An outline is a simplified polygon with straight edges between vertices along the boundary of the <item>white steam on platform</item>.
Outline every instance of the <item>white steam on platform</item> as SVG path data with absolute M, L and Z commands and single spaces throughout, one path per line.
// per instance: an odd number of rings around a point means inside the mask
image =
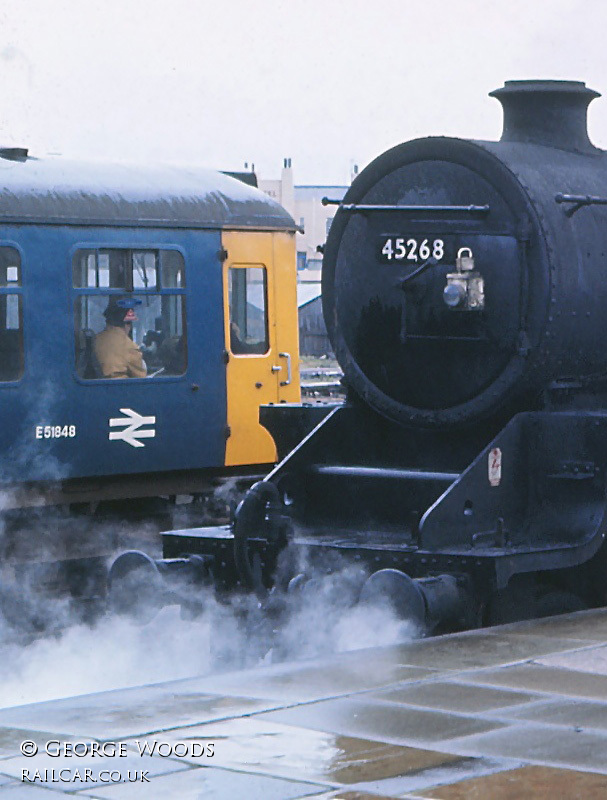
M 248 625 L 243 624 L 243 608 L 220 606 L 208 591 L 204 614 L 193 620 L 183 620 L 178 606 L 166 606 L 147 624 L 139 624 L 120 616 L 108 614 L 92 625 L 69 624 L 67 602 L 56 604 L 55 612 L 64 614 L 64 628 L 53 635 L 45 635 L 25 643 L 14 641 L 3 646 L 0 661 L 0 708 L 119 688 L 149 684 L 282 661 L 312 659 L 335 652 L 396 643 L 410 639 L 415 633 L 410 624 L 396 618 L 389 610 L 345 604 L 336 597 L 336 575 L 314 578 L 313 591 L 303 592 L 292 603 L 287 620 L 279 632 L 273 631 L 271 623 L 256 606 L 257 602 L 250 598 L 243 599 L 249 615 Z

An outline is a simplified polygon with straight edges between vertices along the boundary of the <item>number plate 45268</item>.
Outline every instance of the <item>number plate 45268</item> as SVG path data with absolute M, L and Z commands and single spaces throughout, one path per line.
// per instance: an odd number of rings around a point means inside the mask
M 445 258 L 445 240 L 441 238 L 423 237 L 417 237 L 381 236 L 379 243 L 379 257 L 382 262 L 400 262 L 419 263 L 427 261 L 431 257 L 435 258 L 438 263 Z

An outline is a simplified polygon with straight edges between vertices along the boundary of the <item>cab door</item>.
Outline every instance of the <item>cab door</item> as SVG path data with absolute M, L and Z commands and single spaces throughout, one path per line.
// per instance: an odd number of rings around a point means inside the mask
M 223 271 L 226 355 L 227 421 L 226 465 L 273 463 L 276 459 L 276 449 L 272 437 L 259 423 L 259 405 L 283 402 L 299 398 L 297 320 L 294 246 L 289 246 L 293 237 L 285 233 L 227 232 L 221 237 L 226 255 Z M 287 320 L 288 331 L 282 329 L 282 319 Z M 276 322 L 281 319 L 281 330 Z M 286 306 L 291 310 L 285 315 Z M 278 306 L 282 306 L 279 316 Z

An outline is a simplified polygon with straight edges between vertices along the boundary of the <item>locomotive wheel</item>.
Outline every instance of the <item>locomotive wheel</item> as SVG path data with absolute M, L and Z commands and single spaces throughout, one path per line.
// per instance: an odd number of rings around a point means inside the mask
M 140 623 L 144 624 L 152 620 L 164 605 L 166 590 L 163 580 L 156 564 L 151 558 L 141 551 L 128 551 L 119 556 L 111 566 L 108 576 L 108 605 L 113 612 L 123 616 L 127 616 Z
M 576 594 L 562 590 L 551 590 L 540 594 L 531 587 L 518 587 L 516 591 L 507 589 L 495 593 L 489 602 L 487 617 L 485 621 L 487 625 L 497 625 L 563 614 L 586 609 L 586 605 Z
M 537 604 L 537 616 L 538 618 L 551 616 L 579 611 L 587 609 L 587 605 L 582 601 L 580 597 L 573 593 L 565 591 L 556 590 L 547 593 L 538 599 Z

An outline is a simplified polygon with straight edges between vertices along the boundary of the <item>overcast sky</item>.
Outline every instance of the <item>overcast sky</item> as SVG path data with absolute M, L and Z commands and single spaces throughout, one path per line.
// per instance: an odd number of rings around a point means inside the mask
M 500 138 L 501 108 L 487 93 L 508 79 L 537 78 L 576 79 L 607 95 L 607 3 L 602 0 L 450 0 L 14 0 L 0 1 L 0 143 L 27 146 L 32 154 L 60 153 L 66 157 L 192 163 L 223 169 L 238 169 L 253 162 L 260 177 L 279 177 L 283 157 L 292 157 L 296 184 L 348 182 L 352 163 L 363 166 L 386 148 L 412 137 L 441 134 L 475 138 Z M 589 132 L 595 144 L 607 148 L 607 97 L 592 102 Z

